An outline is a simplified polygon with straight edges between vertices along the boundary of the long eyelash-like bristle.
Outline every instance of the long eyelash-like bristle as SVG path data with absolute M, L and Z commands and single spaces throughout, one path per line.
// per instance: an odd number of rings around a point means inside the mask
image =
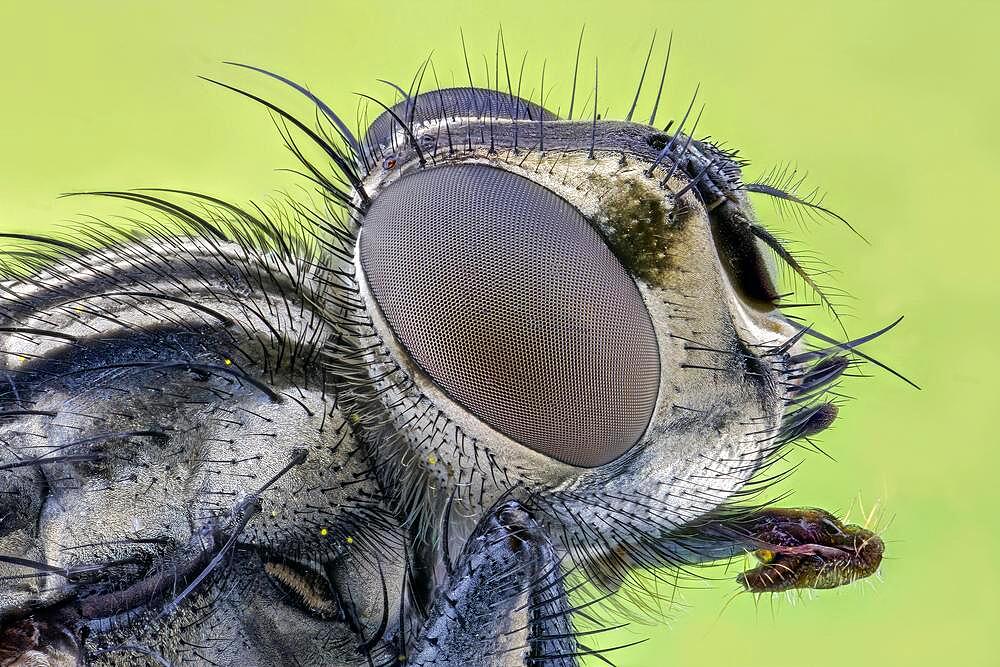
M 787 209 L 782 203 L 794 204 L 793 212 L 799 223 L 803 221 L 801 210 L 811 217 L 816 214 L 835 219 L 843 224 L 867 244 L 868 241 L 848 220 L 823 204 L 825 196 L 818 188 L 814 188 L 808 193 L 803 195 L 799 192 L 808 175 L 804 174 L 799 176 L 797 168 L 787 164 L 775 166 L 761 178 L 753 182 L 743 184 L 745 189 L 750 192 L 766 195 L 776 200 L 776 208 L 781 215 L 786 215 Z
M 275 79 L 293 88 L 304 95 L 313 102 L 316 106 L 335 126 L 340 134 L 341 139 L 348 143 L 353 150 L 355 157 L 363 162 L 367 168 L 366 158 L 357 139 L 351 131 L 331 108 L 319 98 L 303 86 L 285 77 L 256 66 L 229 61 L 223 61 L 227 64 L 251 70 Z
M 754 223 L 750 225 L 749 230 L 751 234 L 762 242 L 788 267 L 806 284 L 827 308 L 841 327 L 844 328 L 840 304 L 834 301 L 832 294 L 836 292 L 831 288 L 820 285 L 812 272 L 805 267 L 802 261 L 787 248 L 787 244 L 778 239 L 775 235 L 762 226 Z
M 574 104 L 576 97 L 576 92 L 579 69 L 579 64 L 585 28 L 585 24 L 581 29 L 577 46 L 572 82 L 571 96 L 570 99 L 569 110 L 567 114 L 567 119 L 572 121 L 573 117 Z
M 291 123 L 308 137 L 327 154 L 339 170 L 350 182 L 353 193 L 360 197 L 362 209 L 370 205 L 370 200 L 361 182 L 361 178 L 354 164 L 345 157 L 338 147 L 330 145 L 318 134 L 290 113 L 270 102 L 256 95 L 222 82 L 206 77 L 200 77 L 205 80 L 237 93 L 257 102 Z
M 643 66 L 641 72 L 635 95 L 625 118 L 625 122 L 631 122 L 635 110 L 640 96 L 654 46 L 656 41 L 657 32 L 654 30 Z
M 668 39 L 668 43 L 666 53 L 656 96 L 648 124 L 655 127 L 655 122 L 658 108 L 663 90 L 670 58 L 673 38 L 672 30 Z

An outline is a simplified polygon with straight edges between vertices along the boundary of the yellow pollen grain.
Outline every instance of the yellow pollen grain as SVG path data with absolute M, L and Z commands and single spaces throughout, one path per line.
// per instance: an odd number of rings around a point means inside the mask
M 347 544 L 353 544 L 353 539 L 351 536 L 347 536 L 345 540 Z
M 320 535 L 325 537 L 326 536 L 328 535 L 328 529 L 324 527 L 320 529 Z
M 430 465 L 434 465 L 437 463 L 437 459 L 435 455 L 432 455 L 428 456 L 427 460 Z
M 225 360 L 224 358 L 224 363 L 227 367 L 228 366 L 232 365 L 232 360 L 227 358 Z

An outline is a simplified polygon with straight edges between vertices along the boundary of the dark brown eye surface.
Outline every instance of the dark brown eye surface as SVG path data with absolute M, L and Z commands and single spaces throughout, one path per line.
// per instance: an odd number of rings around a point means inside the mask
M 657 342 L 650 316 L 633 278 L 582 214 L 558 195 L 521 176 L 481 164 L 430 168 L 403 177 L 375 198 L 364 218 L 359 245 L 360 262 L 371 291 L 393 333 L 419 367 L 458 404 L 502 434 L 538 452 L 571 465 L 593 467 L 612 461 L 638 441 L 649 423 L 657 397 L 660 368 Z

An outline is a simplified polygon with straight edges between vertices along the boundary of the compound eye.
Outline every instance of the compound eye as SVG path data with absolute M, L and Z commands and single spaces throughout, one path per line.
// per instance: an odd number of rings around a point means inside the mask
M 359 243 L 359 260 L 371 293 L 397 340 L 430 380 L 469 413 L 512 440 L 559 461 L 583 468 L 612 462 L 639 440 L 650 421 L 658 391 L 660 364 L 654 327 L 636 283 L 596 230 L 576 208 L 551 191 L 523 177 L 486 165 L 458 165 L 425 169 L 402 177 L 375 198 L 364 218 Z

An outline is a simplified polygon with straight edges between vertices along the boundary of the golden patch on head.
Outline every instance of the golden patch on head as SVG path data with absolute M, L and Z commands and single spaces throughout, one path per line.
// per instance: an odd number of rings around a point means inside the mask
M 666 281 L 668 273 L 677 269 L 671 250 L 676 236 L 684 227 L 682 218 L 677 213 L 677 209 L 670 206 L 662 194 L 635 178 L 615 179 L 601 174 L 593 174 L 587 180 L 596 191 L 609 193 L 601 199 L 600 208 L 594 218 L 617 257 L 636 275 L 651 285 L 662 286 Z

